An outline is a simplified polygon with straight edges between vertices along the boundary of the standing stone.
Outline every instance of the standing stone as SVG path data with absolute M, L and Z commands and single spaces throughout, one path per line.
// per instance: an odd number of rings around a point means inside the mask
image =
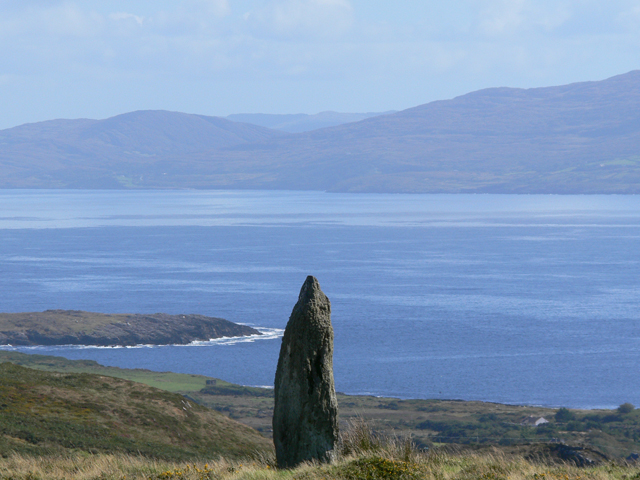
M 334 384 L 332 359 L 333 355 L 333 333 L 329 300 L 321 290 L 316 278 L 308 276 L 301 289 L 298 301 L 294 307 L 286 328 L 282 342 L 275 380 L 275 404 L 273 420 L 273 434 L 278 468 L 290 468 L 308 460 L 331 461 L 334 456 L 334 447 L 338 438 L 338 407 Z

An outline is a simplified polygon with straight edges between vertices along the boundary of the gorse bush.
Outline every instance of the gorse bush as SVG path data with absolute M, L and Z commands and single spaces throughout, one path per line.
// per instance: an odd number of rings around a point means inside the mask
M 555 417 L 556 422 L 563 423 L 568 422 L 574 420 L 576 418 L 574 413 L 568 409 L 564 407 L 562 407 L 556 412 Z
M 349 480 L 410 480 L 423 478 L 418 464 L 401 460 L 392 459 L 376 456 L 354 460 L 341 467 L 338 473 L 342 479 Z
M 620 405 L 617 410 L 619 414 L 627 414 L 632 412 L 635 408 L 634 404 L 628 403 L 623 403 L 625 404 Z

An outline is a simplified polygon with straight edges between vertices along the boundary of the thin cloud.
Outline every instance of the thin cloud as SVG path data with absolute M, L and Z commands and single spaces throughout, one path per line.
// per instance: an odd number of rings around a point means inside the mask
M 280 0 L 270 2 L 264 7 L 250 11 L 244 15 L 244 19 L 253 33 L 259 36 L 294 37 L 319 37 L 323 38 L 340 36 L 350 29 L 354 21 L 354 9 L 347 0 Z
M 478 29 L 481 34 L 488 36 L 502 36 L 507 35 L 516 36 L 528 33 L 532 31 L 541 30 L 547 33 L 563 26 L 574 16 L 574 2 L 567 1 L 563 2 L 555 2 L 552 6 L 543 2 L 528 0 L 498 0 L 492 2 L 488 2 L 484 9 L 479 13 Z
M 115 13 L 109 14 L 109 18 L 116 21 L 130 21 L 132 20 L 139 25 L 142 25 L 144 21 L 143 17 L 132 14 L 130 13 L 119 12 Z
M 461 0 L 452 3 L 411 0 L 396 3 L 359 0 L 247 0 L 239 3 L 226 0 L 189 0 L 156 3 L 131 0 L 112 8 L 111 2 L 62 0 L 0 0 L 0 83 L 3 87 L 4 126 L 46 117 L 79 116 L 101 118 L 114 113 L 141 108 L 159 108 L 217 114 L 245 111 L 308 111 L 335 110 L 368 111 L 399 109 L 496 85 L 527 87 L 603 78 L 640 67 L 640 11 L 638 0 Z M 60 101 L 60 91 L 68 91 L 68 97 Z
M 205 13 L 219 17 L 223 17 L 231 14 L 231 9 L 229 4 L 227 0 L 189 0 L 191 1 L 185 2 L 184 7 L 188 9 L 194 8 L 203 10 Z

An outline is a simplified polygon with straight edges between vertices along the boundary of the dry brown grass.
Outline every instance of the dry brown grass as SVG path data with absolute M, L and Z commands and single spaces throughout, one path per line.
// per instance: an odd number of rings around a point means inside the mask
M 274 459 L 269 455 L 234 461 L 220 459 L 207 462 L 171 462 L 137 456 L 76 453 L 68 456 L 31 457 L 16 454 L 0 459 L 0 480 L 224 480 L 474 480 L 640 480 L 640 466 L 612 462 L 584 468 L 564 463 L 531 462 L 520 455 L 512 455 L 496 450 L 479 453 L 454 453 L 445 450 L 419 451 L 409 439 L 387 436 L 374 432 L 365 421 L 356 418 L 341 436 L 338 449 L 339 459 L 332 464 L 306 463 L 293 470 L 276 470 Z
M 407 459 L 405 450 L 396 446 L 383 445 L 374 452 L 359 455 L 351 454 L 330 465 L 305 464 L 293 470 L 276 470 L 271 459 L 240 461 L 233 462 L 224 460 L 208 462 L 167 462 L 140 457 L 121 455 L 75 455 L 64 457 L 45 457 L 35 458 L 15 455 L 0 460 L 0 479 L 5 480 L 176 480 L 277 480 L 281 479 L 318 480 L 336 479 L 351 480 L 367 479 L 374 480 L 412 480 L 416 479 L 435 480 L 640 480 L 640 467 L 620 464 L 609 464 L 586 468 L 567 465 L 548 465 L 532 463 L 521 457 L 510 457 L 498 452 L 490 454 L 450 454 L 434 452 L 429 453 L 413 451 Z
M 193 480 L 227 478 L 236 478 L 239 474 L 262 471 L 268 476 L 273 468 L 269 459 L 262 461 L 258 460 L 238 461 L 219 460 L 210 462 L 170 462 L 137 456 L 121 455 L 96 455 L 80 454 L 61 457 L 29 457 L 16 454 L 0 460 L 0 479 L 25 480 L 83 480 L 176 479 Z

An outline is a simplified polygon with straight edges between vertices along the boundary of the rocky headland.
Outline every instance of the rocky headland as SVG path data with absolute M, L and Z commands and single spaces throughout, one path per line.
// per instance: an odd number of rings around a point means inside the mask
M 260 335 L 259 330 L 218 318 L 194 314 L 184 315 L 171 315 L 162 313 L 148 314 L 107 314 L 73 310 L 49 310 L 42 312 L 16 313 L 0 313 L 0 345 L 26 346 L 45 345 L 84 345 L 107 346 L 130 346 L 144 344 L 160 345 L 183 344 L 225 337 L 236 337 Z

